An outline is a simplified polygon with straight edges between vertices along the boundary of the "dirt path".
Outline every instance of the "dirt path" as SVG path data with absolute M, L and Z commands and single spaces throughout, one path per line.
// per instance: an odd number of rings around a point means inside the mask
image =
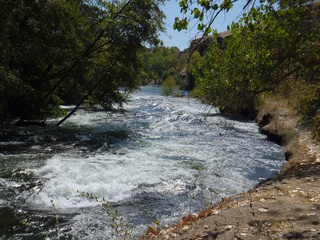
M 182 221 L 171 227 L 167 226 L 162 229 L 155 229 L 149 227 L 145 238 L 168 239 L 263 239 L 320 239 L 320 174 L 319 145 L 314 145 L 310 138 L 310 134 L 297 124 L 297 117 L 284 108 L 277 107 L 271 110 L 261 110 L 258 120 L 262 132 L 268 135 L 269 139 L 285 145 L 287 162 L 279 176 L 261 183 L 250 191 L 223 199 L 219 202 L 197 214 L 186 216 Z

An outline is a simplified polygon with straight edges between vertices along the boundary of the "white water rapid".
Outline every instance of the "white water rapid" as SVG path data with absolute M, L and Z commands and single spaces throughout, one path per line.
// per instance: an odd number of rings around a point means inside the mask
M 160 219 L 161 225 L 173 223 L 189 212 L 198 211 L 223 197 L 248 190 L 260 181 L 273 176 L 278 173 L 284 161 L 284 155 L 281 147 L 266 140 L 265 136 L 260 134 L 257 125 L 253 122 L 234 121 L 217 115 L 215 110 L 191 98 L 177 98 L 161 96 L 161 88 L 153 86 L 147 86 L 131 95 L 125 107 L 125 113 L 107 113 L 102 111 L 90 112 L 80 110 L 58 129 L 50 126 L 43 130 L 29 128 L 7 133 L 12 136 L 0 141 L 0 194 L 0 209 L 12 219 L 26 221 L 43 229 L 53 240 L 55 236 L 55 216 L 52 199 L 58 213 L 60 221 L 60 235 L 66 239 L 107 239 L 111 238 L 107 214 L 97 205 L 96 201 L 86 197 L 80 197 L 78 191 L 88 193 L 110 202 L 136 234 L 140 234 L 149 225 L 154 225 L 155 220 Z M 31 227 L 27 229 L 14 221 L 7 225 L 0 225 L 0 238 L 7 239 L 33 239 L 42 235 L 41 231 Z

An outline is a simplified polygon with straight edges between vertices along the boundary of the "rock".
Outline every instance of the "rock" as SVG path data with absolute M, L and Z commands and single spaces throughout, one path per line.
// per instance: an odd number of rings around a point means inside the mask
M 148 226 L 147 233 L 147 235 L 152 234 L 153 235 L 157 235 L 158 233 L 158 231 L 154 228 L 150 226 Z
M 283 136 L 280 134 L 274 129 L 268 125 L 265 126 L 260 129 L 260 131 L 262 134 L 267 135 L 267 139 L 270 141 L 274 142 L 280 145 L 282 145 L 284 142 L 284 136 Z
M 19 221 L 16 218 L 15 214 L 13 209 L 8 207 L 3 207 L 1 204 L 0 207 L 0 226 L 2 227 L 8 225 L 8 226 L 13 223 Z M 0 238 L 1 240 L 1 236 Z
M 259 208 L 258 211 L 263 212 L 268 212 L 268 209 L 266 208 Z
M 191 214 L 192 218 L 198 218 L 200 216 L 196 213 L 193 213 Z
M 225 226 L 225 230 L 226 228 L 227 230 L 232 228 L 234 226 L 230 225 Z
M 272 116 L 270 113 L 266 113 L 268 114 L 263 115 L 261 119 L 258 123 L 258 125 L 260 128 L 265 126 L 269 124 L 271 122 Z
M 182 231 L 184 231 L 188 229 L 189 228 L 188 225 L 186 225 L 182 227 Z

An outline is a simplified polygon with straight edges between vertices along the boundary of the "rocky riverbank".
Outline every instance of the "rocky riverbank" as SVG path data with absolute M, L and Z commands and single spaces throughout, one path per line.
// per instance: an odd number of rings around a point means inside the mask
M 281 106 L 277 103 L 270 103 L 261 109 L 257 119 L 261 132 L 267 135 L 270 140 L 275 141 L 284 146 L 287 162 L 278 176 L 260 183 L 250 191 L 226 198 L 221 199 L 221 201 L 197 214 L 191 214 L 185 217 L 178 223 L 172 226 L 166 226 L 162 229 L 156 229 L 149 227 L 144 239 L 152 238 L 161 239 L 257 239 L 320 239 L 320 147 L 314 144 L 310 137 L 310 133 L 298 123 L 299 117 L 285 106 Z

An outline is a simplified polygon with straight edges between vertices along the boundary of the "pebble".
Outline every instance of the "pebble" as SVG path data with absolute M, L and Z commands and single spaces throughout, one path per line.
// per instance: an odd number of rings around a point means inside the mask
M 224 229 L 230 229 L 234 226 L 230 225 L 228 225 L 224 227 L 226 228 Z
M 198 218 L 200 216 L 196 213 L 192 213 L 191 216 L 194 218 Z
M 268 209 L 264 208 L 259 208 L 258 210 L 261 212 L 268 212 Z
M 184 225 L 186 226 L 183 226 L 182 231 L 184 231 L 188 229 L 189 228 L 188 225 Z
M 314 213 L 308 213 L 307 216 L 314 216 L 316 214 Z
M 212 210 L 211 214 L 214 215 L 216 215 L 220 212 L 217 210 Z

